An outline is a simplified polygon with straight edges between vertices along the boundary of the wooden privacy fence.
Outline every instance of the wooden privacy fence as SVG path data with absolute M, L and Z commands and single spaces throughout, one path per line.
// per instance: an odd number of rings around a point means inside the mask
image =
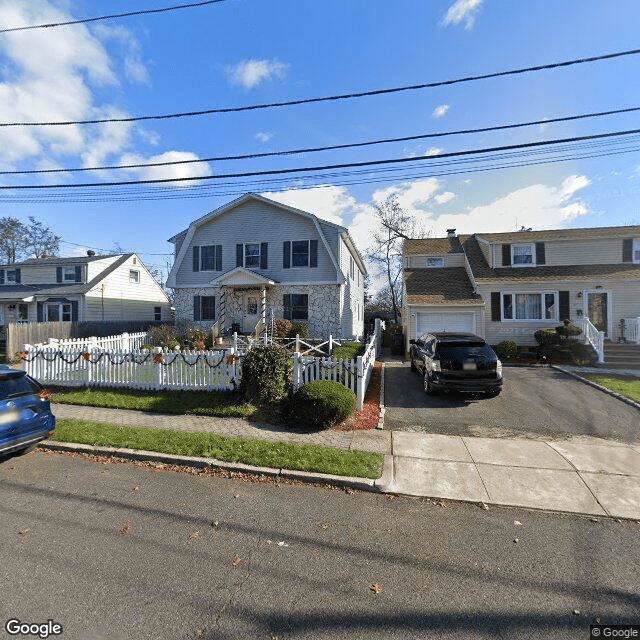
M 74 387 L 118 387 L 145 390 L 160 390 L 164 389 L 222 391 L 234 390 L 240 378 L 240 364 L 236 356 L 225 350 L 208 351 L 130 350 L 105 350 L 95 349 L 88 351 L 81 348 L 63 348 L 49 347 L 37 348 L 29 346 L 23 356 L 27 373 L 44 384 Z

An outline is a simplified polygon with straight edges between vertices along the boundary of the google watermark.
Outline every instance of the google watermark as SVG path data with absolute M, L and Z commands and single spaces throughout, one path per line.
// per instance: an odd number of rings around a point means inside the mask
M 18 619 L 9 619 L 5 625 L 5 629 L 9 635 L 16 636 L 36 636 L 44 640 L 52 636 L 62 635 L 63 629 L 61 624 L 57 623 L 50 619 L 43 623 L 22 622 Z
M 590 625 L 590 640 L 597 640 L 613 638 L 616 639 L 636 639 L 640 640 L 640 624 L 634 625 Z

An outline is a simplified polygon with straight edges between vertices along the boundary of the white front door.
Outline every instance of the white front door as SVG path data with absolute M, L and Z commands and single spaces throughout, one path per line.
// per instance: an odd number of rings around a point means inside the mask
M 254 331 L 259 318 L 259 293 L 255 291 L 243 293 L 243 325 L 242 329 L 244 333 L 250 333 Z

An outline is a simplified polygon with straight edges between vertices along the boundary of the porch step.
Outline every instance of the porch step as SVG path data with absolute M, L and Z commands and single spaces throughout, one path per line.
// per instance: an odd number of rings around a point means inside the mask
M 604 353 L 604 362 L 603 367 L 617 369 L 635 369 L 640 370 L 640 345 L 620 343 L 605 342 Z

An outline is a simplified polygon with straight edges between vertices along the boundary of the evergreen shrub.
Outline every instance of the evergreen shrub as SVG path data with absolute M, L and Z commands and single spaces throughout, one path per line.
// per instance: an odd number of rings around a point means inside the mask
M 299 425 L 305 428 L 314 430 L 327 429 L 350 416 L 354 412 L 356 397 L 354 392 L 337 382 L 324 380 L 317 380 L 304 385 L 293 395 L 291 407 L 291 416 L 297 420 Z

